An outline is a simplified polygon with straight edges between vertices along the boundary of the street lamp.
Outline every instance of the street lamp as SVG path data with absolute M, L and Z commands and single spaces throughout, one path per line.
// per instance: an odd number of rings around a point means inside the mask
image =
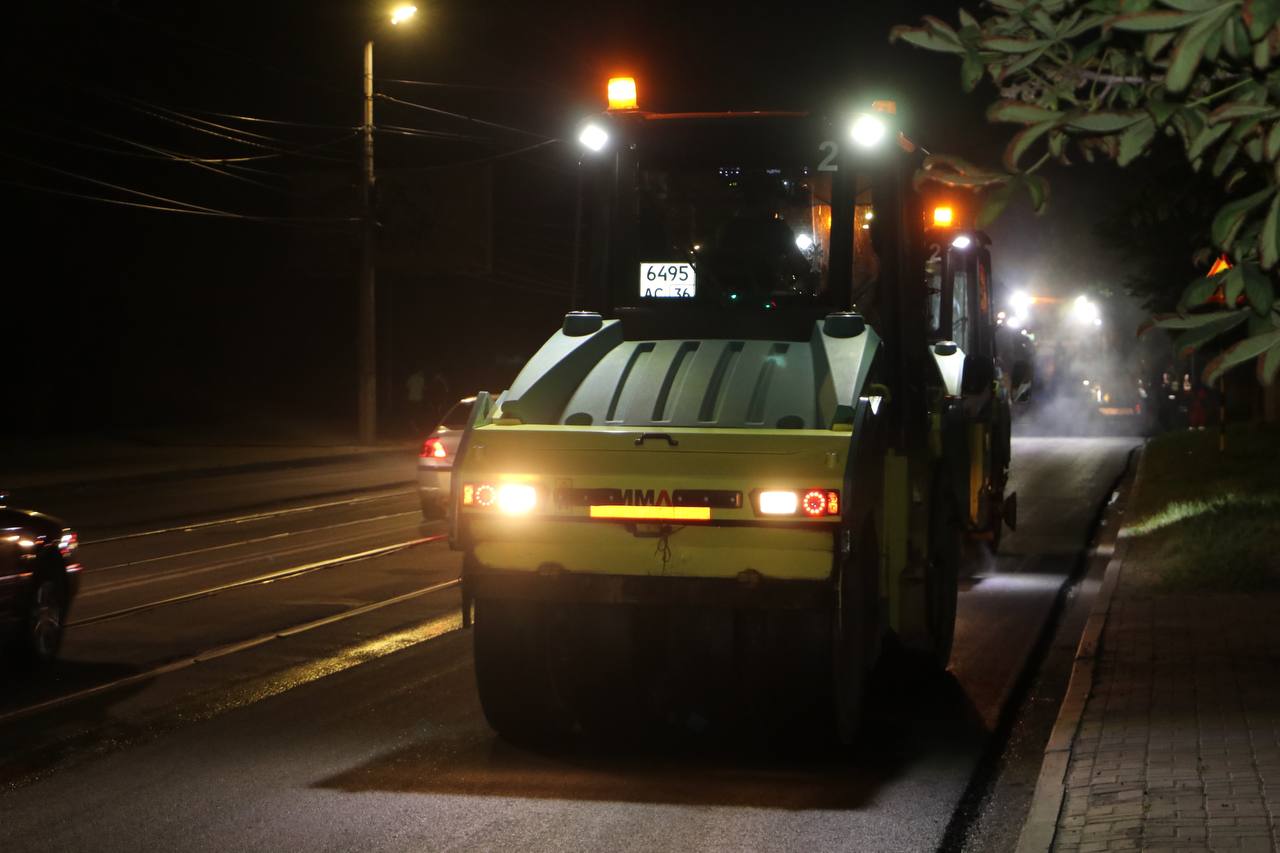
M 375 282 L 377 231 L 375 204 L 374 132 L 373 117 L 373 41 L 369 38 L 364 46 L 362 148 L 362 174 L 363 240 L 361 273 L 359 285 L 357 350 L 358 354 L 358 389 L 357 408 L 359 441 L 364 444 L 373 444 L 377 435 L 376 287 Z M 416 16 L 417 7 L 410 3 L 396 5 L 390 12 L 389 21 L 394 27 L 409 22 Z

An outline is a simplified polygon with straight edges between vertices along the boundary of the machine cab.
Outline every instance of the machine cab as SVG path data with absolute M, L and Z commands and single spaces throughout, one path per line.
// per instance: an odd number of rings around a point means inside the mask
M 857 300 L 856 286 L 878 278 L 877 256 L 893 250 L 888 243 L 900 239 L 892 218 L 875 220 L 881 207 L 900 204 L 894 144 L 887 136 L 891 115 L 863 115 L 879 132 L 858 142 L 849 129 L 821 116 L 795 112 L 708 113 L 665 114 L 613 109 L 586 122 L 580 131 L 582 190 L 576 287 L 580 303 L 612 316 L 654 314 L 739 316 L 799 308 L 815 311 L 851 310 Z
M 947 396 L 980 395 L 994 382 L 995 334 L 991 277 L 990 241 L 985 233 L 962 224 L 957 204 L 941 202 L 933 206 L 925 233 L 926 243 L 927 334 L 940 368 Z

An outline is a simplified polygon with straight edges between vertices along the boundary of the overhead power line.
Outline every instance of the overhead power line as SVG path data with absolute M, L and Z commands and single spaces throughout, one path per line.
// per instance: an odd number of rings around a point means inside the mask
M 406 79 L 384 78 L 378 77 L 376 81 L 381 82 L 433 88 L 472 90 L 480 91 L 519 92 L 547 91 L 538 87 L 516 86 L 501 86 L 478 84 L 435 82 Z
M 356 131 L 360 129 L 358 126 L 315 123 L 232 114 L 202 109 L 192 109 L 188 108 L 190 112 L 195 112 L 230 120 L 246 122 L 312 129 Z
M 138 159 L 227 165 L 282 156 L 276 154 L 231 156 L 196 156 L 174 152 L 170 154 L 156 154 L 110 147 L 80 140 L 70 139 L 14 125 L 6 125 L 7 130 L 86 150 L 118 156 Z M 113 139 L 117 138 L 128 144 L 139 146 L 143 144 L 120 138 L 101 130 L 67 122 L 87 132 Z
M 0 151 L 0 155 L 36 168 L 42 169 L 74 179 L 170 205 L 179 205 L 190 209 L 207 213 L 218 214 L 225 213 L 215 209 L 154 194 L 105 181 L 76 173 L 54 166 L 36 161 L 7 152 Z
M 203 127 L 177 117 L 169 116 L 141 107 L 134 106 L 135 110 L 171 124 L 219 138 L 278 154 L 330 162 L 351 163 L 352 159 L 315 153 L 315 149 L 327 147 L 356 138 L 360 134 L 356 132 L 348 133 L 341 137 L 301 148 L 290 149 L 277 145 L 268 144 L 247 139 L 235 135 L 235 128 L 225 128 L 232 133 L 221 132 L 213 128 L 217 126 L 207 122 L 201 122 L 211 126 Z
M 166 212 L 265 222 L 296 223 L 345 223 L 361 221 L 360 217 L 318 217 L 314 218 L 269 216 L 232 212 L 158 195 L 73 172 L 6 152 L 0 150 L 0 156 L 73 179 L 147 199 L 147 203 L 91 195 L 7 179 L 2 179 L 5 183 L 47 193 L 118 205 Z
M 165 206 L 97 196 L 17 181 L 0 177 L 0 184 L 17 187 L 31 191 L 52 195 L 119 206 L 155 211 L 274 224 L 307 226 L 306 225 L 344 224 L 360 221 L 360 218 L 321 218 L 266 216 L 234 213 L 223 211 L 203 211 L 186 208 Z
M 563 141 L 558 139 L 547 139 L 528 146 L 484 157 L 428 166 L 397 168 L 395 172 L 427 172 L 478 165 L 521 155 Z
M 441 109 L 398 98 L 382 93 L 376 93 L 377 98 L 388 102 L 479 125 L 521 134 L 545 140 L 552 139 L 545 134 L 536 132 Z
M 397 125 L 379 124 L 374 127 L 375 132 L 386 133 L 393 133 L 399 135 L 459 141 L 491 141 L 492 137 L 432 130 Z
M 110 102 L 121 104 L 138 112 L 173 125 L 247 146 L 280 154 L 334 162 L 350 163 L 350 159 L 315 153 L 319 149 L 350 140 L 359 134 L 355 130 L 340 137 L 311 144 L 293 147 L 294 141 L 288 140 L 214 122 L 131 96 L 97 88 L 92 90 L 94 94 Z
M 285 189 L 241 175 L 236 174 L 205 159 L 187 157 L 177 152 L 120 137 L 104 131 L 96 130 L 90 131 L 106 138 L 142 149 L 148 153 L 142 154 L 64 138 L 19 127 L 10 127 L 16 132 L 63 145 L 110 154 L 115 156 L 142 157 L 191 166 L 235 180 L 279 192 L 288 193 Z

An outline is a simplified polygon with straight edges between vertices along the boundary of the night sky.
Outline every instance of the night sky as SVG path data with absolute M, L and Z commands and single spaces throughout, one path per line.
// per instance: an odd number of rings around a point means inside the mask
M 385 101 L 376 106 L 382 252 L 379 275 L 382 403 L 390 434 L 405 375 L 418 367 L 443 375 L 452 396 L 501 385 L 554 327 L 567 302 L 574 150 L 565 140 L 580 117 L 599 108 L 604 78 L 622 71 L 638 77 L 642 107 L 655 110 L 832 108 L 867 97 L 893 97 L 913 135 L 930 148 L 995 163 L 1007 129 L 988 126 L 981 116 L 992 91 L 962 96 L 954 60 L 887 43 L 888 28 L 931 12 L 954 20 L 954 3 L 891 3 L 424 2 L 411 31 L 382 24 L 382 3 L 118 2 L 24 5 L 9 32 L 0 176 L 10 211 L 5 228 L 8 374 L 36 393 L 4 422 L 9 432 L 189 429 L 193 434 L 290 438 L 349 434 L 353 424 L 355 299 L 359 257 L 356 225 L 362 43 L 374 38 L 377 89 L 395 98 L 492 122 L 482 124 Z M 1076 172 L 1059 180 L 1059 199 L 1047 218 L 1016 208 L 994 230 L 997 283 L 1030 280 L 1046 269 L 1073 283 L 1099 283 L 1118 268 L 1091 244 L 1090 219 L 1103 174 Z M 188 212 L 120 206 L 103 198 Z

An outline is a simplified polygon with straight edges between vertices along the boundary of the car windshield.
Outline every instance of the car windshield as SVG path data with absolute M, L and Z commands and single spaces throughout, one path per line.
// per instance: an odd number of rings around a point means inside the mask
M 832 212 L 833 168 L 821 137 L 806 119 L 696 119 L 678 124 L 656 121 L 640 132 L 617 222 L 620 239 L 611 277 L 614 305 L 627 306 L 696 304 L 758 310 L 814 301 L 827 287 Z
M 653 164 L 640 168 L 634 221 L 637 271 L 634 296 L 644 299 L 667 298 L 699 298 L 723 302 L 749 301 L 758 302 L 815 295 L 825 286 L 831 216 L 829 175 L 810 173 L 808 166 L 719 166 L 683 167 Z

